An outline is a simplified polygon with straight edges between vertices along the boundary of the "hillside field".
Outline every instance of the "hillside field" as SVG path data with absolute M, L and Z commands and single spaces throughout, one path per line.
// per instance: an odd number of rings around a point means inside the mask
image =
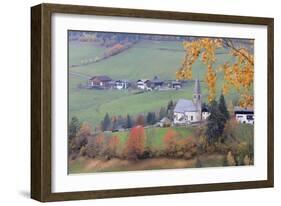
M 74 67 L 69 67 L 69 118 L 76 116 L 82 121 L 89 121 L 94 127 L 101 122 L 106 112 L 108 112 L 110 116 L 115 115 L 135 115 L 152 111 L 158 112 L 161 106 L 166 106 L 170 100 L 176 101 L 180 98 L 191 99 L 193 94 L 193 84 L 189 84 L 186 88 L 176 91 L 155 91 L 138 94 L 128 91 L 106 90 L 91 90 L 83 88 L 78 88 L 79 84 L 85 85 L 90 77 L 96 75 L 107 75 L 113 79 L 125 79 L 134 80 L 147 78 L 150 79 L 157 75 L 160 79 L 166 80 L 175 79 L 175 73 L 180 67 L 185 53 L 181 42 L 161 41 L 142 41 L 127 50 L 99 62 L 86 65 L 82 65 Z M 69 47 L 69 65 L 76 64 L 80 64 L 82 60 L 91 58 L 100 57 L 104 51 L 103 47 L 88 43 L 70 42 Z M 197 60 L 193 68 L 194 77 L 198 77 L 201 81 L 201 86 L 203 101 L 207 99 L 207 89 L 204 80 L 204 75 L 207 67 Z M 217 65 L 227 61 L 232 61 L 233 57 L 229 56 L 226 50 L 222 49 L 217 55 Z M 232 91 L 226 96 L 226 100 L 232 100 L 237 101 L 237 93 Z M 219 95 L 222 87 L 222 72 L 219 72 L 217 90 Z

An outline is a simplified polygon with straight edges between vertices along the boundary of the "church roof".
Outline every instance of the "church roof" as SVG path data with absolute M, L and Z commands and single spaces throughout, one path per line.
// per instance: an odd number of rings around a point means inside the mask
M 171 120 L 169 118 L 165 117 L 163 118 L 162 118 L 160 122 L 163 123 L 171 123 Z
M 244 107 L 235 106 L 234 109 L 235 112 L 252 112 L 255 110 L 251 107 L 243 108 Z
M 193 102 L 194 101 L 183 99 L 179 99 L 174 109 L 174 112 L 184 113 L 185 112 L 198 111 L 197 107 L 196 106 Z

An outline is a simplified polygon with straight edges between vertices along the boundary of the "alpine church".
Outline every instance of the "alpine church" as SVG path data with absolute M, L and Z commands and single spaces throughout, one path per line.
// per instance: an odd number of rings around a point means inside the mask
M 183 99 L 179 99 L 174 109 L 173 122 L 175 124 L 180 125 L 184 125 L 202 121 L 202 98 L 201 93 L 200 82 L 197 78 L 195 81 L 194 89 L 193 100 Z M 204 115 L 203 119 L 206 119 Z

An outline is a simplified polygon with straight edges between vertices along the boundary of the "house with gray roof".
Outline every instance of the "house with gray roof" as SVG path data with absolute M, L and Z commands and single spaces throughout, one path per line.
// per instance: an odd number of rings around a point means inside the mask
M 202 120 L 202 116 L 201 112 L 202 108 L 201 93 L 200 83 L 198 79 L 196 80 L 195 81 L 193 98 L 192 100 L 186 99 L 180 99 L 178 100 L 174 109 L 173 122 L 176 125 L 183 125 L 190 124 L 195 122 L 199 122 Z

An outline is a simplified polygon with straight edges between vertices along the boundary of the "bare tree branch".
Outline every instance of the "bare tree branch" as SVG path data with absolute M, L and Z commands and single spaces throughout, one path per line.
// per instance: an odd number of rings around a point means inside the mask
M 236 52 L 240 54 L 246 59 L 253 65 L 254 65 L 254 62 L 247 56 L 234 46 L 233 42 L 229 39 L 222 39 L 225 46 L 226 46 L 232 49 Z

